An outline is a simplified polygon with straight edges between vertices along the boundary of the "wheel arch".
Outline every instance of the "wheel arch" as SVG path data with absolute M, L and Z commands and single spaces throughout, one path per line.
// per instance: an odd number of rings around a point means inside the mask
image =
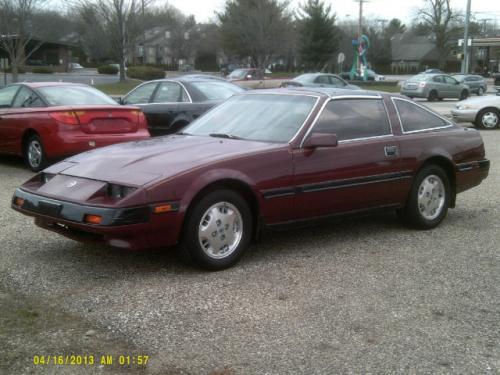
M 221 190 L 231 190 L 236 192 L 242 196 L 248 204 L 252 214 L 254 232 L 252 235 L 253 238 L 258 232 L 260 211 L 260 203 L 257 195 L 253 189 L 251 188 L 249 184 L 237 178 L 230 177 L 228 178 L 223 178 L 210 182 L 197 191 L 189 202 L 185 212 L 182 227 L 182 234 L 184 231 L 185 225 L 194 207 L 201 199 L 212 191 Z
M 28 140 L 34 135 L 38 136 L 38 137 L 42 138 L 39 132 L 32 128 L 29 128 L 24 131 L 24 132 L 21 139 L 21 145 L 20 143 L 21 149 L 21 155 L 25 156 L 25 151 L 27 144 Z
M 450 184 L 450 194 L 451 192 L 450 201 L 450 207 L 455 209 L 456 201 L 456 179 L 455 166 L 453 162 L 448 158 L 444 156 L 440 155 L 436 155 L 428 158 L 422 164 L 415 174 L 416 175 L 425 167 L 431 165 L 436 165 L 440 167 L 444 170 L 448 177 Z

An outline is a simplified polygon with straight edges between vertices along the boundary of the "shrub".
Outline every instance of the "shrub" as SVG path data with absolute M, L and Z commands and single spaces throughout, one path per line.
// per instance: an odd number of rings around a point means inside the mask
M 127 71 L 127 75 L 129 78 L 133 78 L 141 80 L 149 80 L 160 79 L 165 78 L 165 71 L 161 69 L 153 67 L 145 66 L 132 66 L 134 67 L 129 67 Z
M 53 74 L 54 72 L 54 70 L 50 67 L 42 66 L 38 66 L 40 67 L 33 67 L 32 70 L 33 73 L 42 74 Z
M 109 74 L 113 75 L 117 74 L 119 70 L 118 67 L 110 65 L 109 65 L 98 66 L 97 70 L 99 74 Z
M 23 67 L 18 66 L 18 74 L 24 74 L 26 71 L 27 70 Z M 5 69 L 5 72 L 9 73 L 13 72 L 12 71 L 11 67 L 7 67 L 9 68 Z

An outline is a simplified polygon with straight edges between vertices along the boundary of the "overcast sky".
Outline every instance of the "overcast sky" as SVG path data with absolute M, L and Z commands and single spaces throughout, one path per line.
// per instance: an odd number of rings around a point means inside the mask
M 385 19 L 400 18 L 406 23 L 411 23 L 415 14 L 415 10 L 423 4 L 423 0 L 371 0 L 364 4 L 364 14 L 368 17 L 372 18 Z M 214 18 L 214 12 L 219 11 L 223 9 L 224 0 L 169 0 L 168 2 L 179 9 L 186 14 L 194 14 L 198 22 L 204 22 Z M 472 0 L 471 12 L 475 13 L 476 19 L 496 18 L 500 25 L 500 0 Z M 332 5 L 332 10 L 337 14 L 338 18 L 343 19 L 347 17 L 351 19 L 357 19 L 359 10 L 359 3 L 354 0 L 326 0 L 326 2 Z M 467 0 L 452 0 L 452 6 L 465 11 Z M 300 4 L 304 3 L 304 0 L 291 0 L 292 7 L 296 7 Z

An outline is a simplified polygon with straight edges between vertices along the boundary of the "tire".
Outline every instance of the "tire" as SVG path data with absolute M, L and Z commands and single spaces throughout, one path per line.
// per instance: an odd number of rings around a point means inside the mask
M 486 108 L 481 110 L 478 114 L 476 118 L 475 125 L 479 128 L 487 130 L 497 129 L 500 125 L 500 110 L 493 108 Z
M 483 96 L 485 91 L 483 88 L 484 87 L 479 87 L 477 94 L 479 96 Z
M 460 95 L 459 100 L 464 100 L 468 98 L 469 97 L 469 93 L 468 90 L 464 90 L 466 89 L 462 90 L 461 94 Z
M 432 102 L 437 100 L 438 98 L 438 94 L 436 90 L 431 90 L 429 93 L 427 98 L 429 102 Z
M 223 270 L 232 266 L 240 259 L 250 242 L 253 231 L 252 213 L 246 200 L 237 193 L 231 190 L 216 190 L 209 193 L 196 203 L 186 218 L 182 240 L 177 253 L 184 262 L 192 263 L 201 268 L 213 271 Z
M 422 168 L 416 176 L 409 195 L 408 199 L 404 208 L 398 210 L 398 216 L 405 224 L 418 229 L 432 229 L 439 225 L 445 217 L 447 213 L 451 196 L 450 182 L 446 173 L 442 168 L 436 165 L 427 165 Z
M 30 136 L 25 144 L 24 153 L 24 157 L 27 165 L 32 171 L 37 172 L 41 171 L 45 166 L 47 161 L 45 153 L 43 144 L 40 137 L 37 134 Z

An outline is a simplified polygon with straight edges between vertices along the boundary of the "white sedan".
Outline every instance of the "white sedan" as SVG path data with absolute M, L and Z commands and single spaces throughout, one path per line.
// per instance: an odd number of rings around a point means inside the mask
M 461 101 L 451 111 L 453 118 L 456 122 L 470 122 L 474 123 L 476 127 L 484 129 L 494 129 L 500 127 L 500 96 L 483 96 L 481 97 L 476 97 Z

